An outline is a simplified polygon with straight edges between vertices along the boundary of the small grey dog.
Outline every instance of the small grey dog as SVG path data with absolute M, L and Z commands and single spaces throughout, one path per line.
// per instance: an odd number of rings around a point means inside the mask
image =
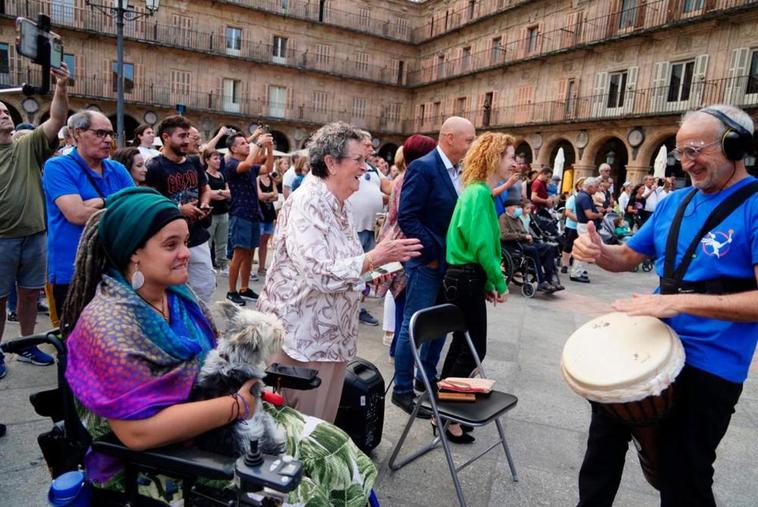
M 265 376 L 266 360 L 281 348 L 284 332 L 281 322 L 273 315 L 242 308 L 229 302 L 218 302 L 216 308 L 226 326 L 218 340 L 216 348 L 210 351 L 203 364 L 190 396 L 193 401 L 210 399 L 236 393 L 245 382 L 251 379 L 261 379 Z M 197 437 L 196 442 L 201 449 L 233 456 L 241 456 L 248 451 L 251 439 L 257 439 L 262 452 L 269 454 L 279 454 L 284 452 L 286 445 L 286 433 L 264 409 L 260 398 L 261 388 L 260 382 L 252 390 L 256 399 L 253 417 L 246 421 L 235 421 Z

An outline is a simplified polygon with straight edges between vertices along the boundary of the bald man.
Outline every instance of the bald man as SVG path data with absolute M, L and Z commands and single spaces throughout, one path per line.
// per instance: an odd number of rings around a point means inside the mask
M 428 154 L 412 162 L 406 171 L 398 209 L 398 222 L 403 233 L 409 238 L 418 238 L 424 247 L 420 256 L 407 262 L 405 268 L 407 278 L 406 299 L 403 321 L 396 346 L 395 363 L 396 379 L 391 401 L 410 414 L 413 410 L 416 400 L 413 381 L 414 363 L 409 335 L 410 317 L 418 310 L 432 306 L 437 302 L 445 270 L 445 244 L 447 230 L 462 186 L 459 165 L 476 136 L 474 127 L 470 121 L 459 117 L 450 117 L 442 125 L 438 140 L 438 146 Z M 436 378 L 436 367 L 445 338 L 424 344 L 421 351 L 424 368 L 429 379 L 434 383 Z M 428 411 L 420 409 L 417 415 L 423 418 L 431 418 Z M 417 379 L 416 388 L 422 387 L 424 383 Z
M 603 244 L 591 221 L 574 243 L 573 254 L 577 261 L 594 262 L 603 269 L 614 272 L 633 270 L 647 257 L 654 258 L 661 282 L 656 294 L 642 295 L 616 301 L 613 306 L 617 311 L 660 318 L 677 332 L 685 351 L 685 364 L 675 381 L 673 409 L 660 424 L 659 488 L 662 506 L 716 506 L 712 489 L 717 446 L 727 430 L 750 369 L 758 338 L 758 180 L 748 174 L 743 160 L 752 145 L 753 122 L 746 112 L 729 105 L 715 105 L 696 112 L 686 113 L 676 137 L 676 148 L 672 153 L 690 177 L 693 187 L 675 191 L 659 204 L 650 218 L 627 244 L 611 246 Z M 630 427 L 609 417 L 600 406 L 593 404 L 586 454 L 579 476 L 580 506 L 612 505 L 619 485 L 630 438 Z M 713 227 L 704 228 L 707 218 L 725 201 L 739 206 Z M 666 268 L 666 252 L 670 234 L 673 242 L 671 275 Z M 721 143 L 729 129 L 730 142 Z

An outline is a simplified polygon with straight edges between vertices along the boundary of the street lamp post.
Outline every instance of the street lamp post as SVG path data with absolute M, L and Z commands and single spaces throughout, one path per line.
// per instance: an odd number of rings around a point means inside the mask
M 159 4 L 159 0 L 145 0 L 145 10 L 138 10 L 128 5 L 128 0 L 113 0 L 113 5 L 111 6 L 99 3 L 89 0 L 85 0 L 86 4 L 100 11 L 106 15 L 115 18 L 117 29 L 117 60 L 116 64 L 117 84 L 117 122 L 116 129 L 118 137 L 117 140 L 118 147 L 124 147 L 124 37 L 124 21 L 132 21 L 144 16 L 151 16 L 158 10 Z

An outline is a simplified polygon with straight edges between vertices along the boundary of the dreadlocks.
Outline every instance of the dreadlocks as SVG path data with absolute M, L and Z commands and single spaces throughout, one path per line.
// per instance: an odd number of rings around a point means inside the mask
M 105 268 L 107 259 L 98 235 L 98 225 L 105 210 L 99 210 L 90 217 L 85 226 L 78 245 L 74 275 L 70 283 L 68 294 L 63 304 L 60 321 L 62 335 L 65 339 L 72 331 L 83 309 L 94 297 L 97 286 L 102 278 L 102 274 Z

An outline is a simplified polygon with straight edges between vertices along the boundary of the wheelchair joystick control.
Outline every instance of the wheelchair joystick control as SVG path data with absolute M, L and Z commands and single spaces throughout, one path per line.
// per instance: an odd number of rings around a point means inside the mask
M 256 467 L 260 466 L 264 462 L 263 457 L 259 449 L 258 443 L 258 439 L 251 439 L 250 444 L 250 449 L 246 454 L 244 458 L 244 463 L 249 467 Z

